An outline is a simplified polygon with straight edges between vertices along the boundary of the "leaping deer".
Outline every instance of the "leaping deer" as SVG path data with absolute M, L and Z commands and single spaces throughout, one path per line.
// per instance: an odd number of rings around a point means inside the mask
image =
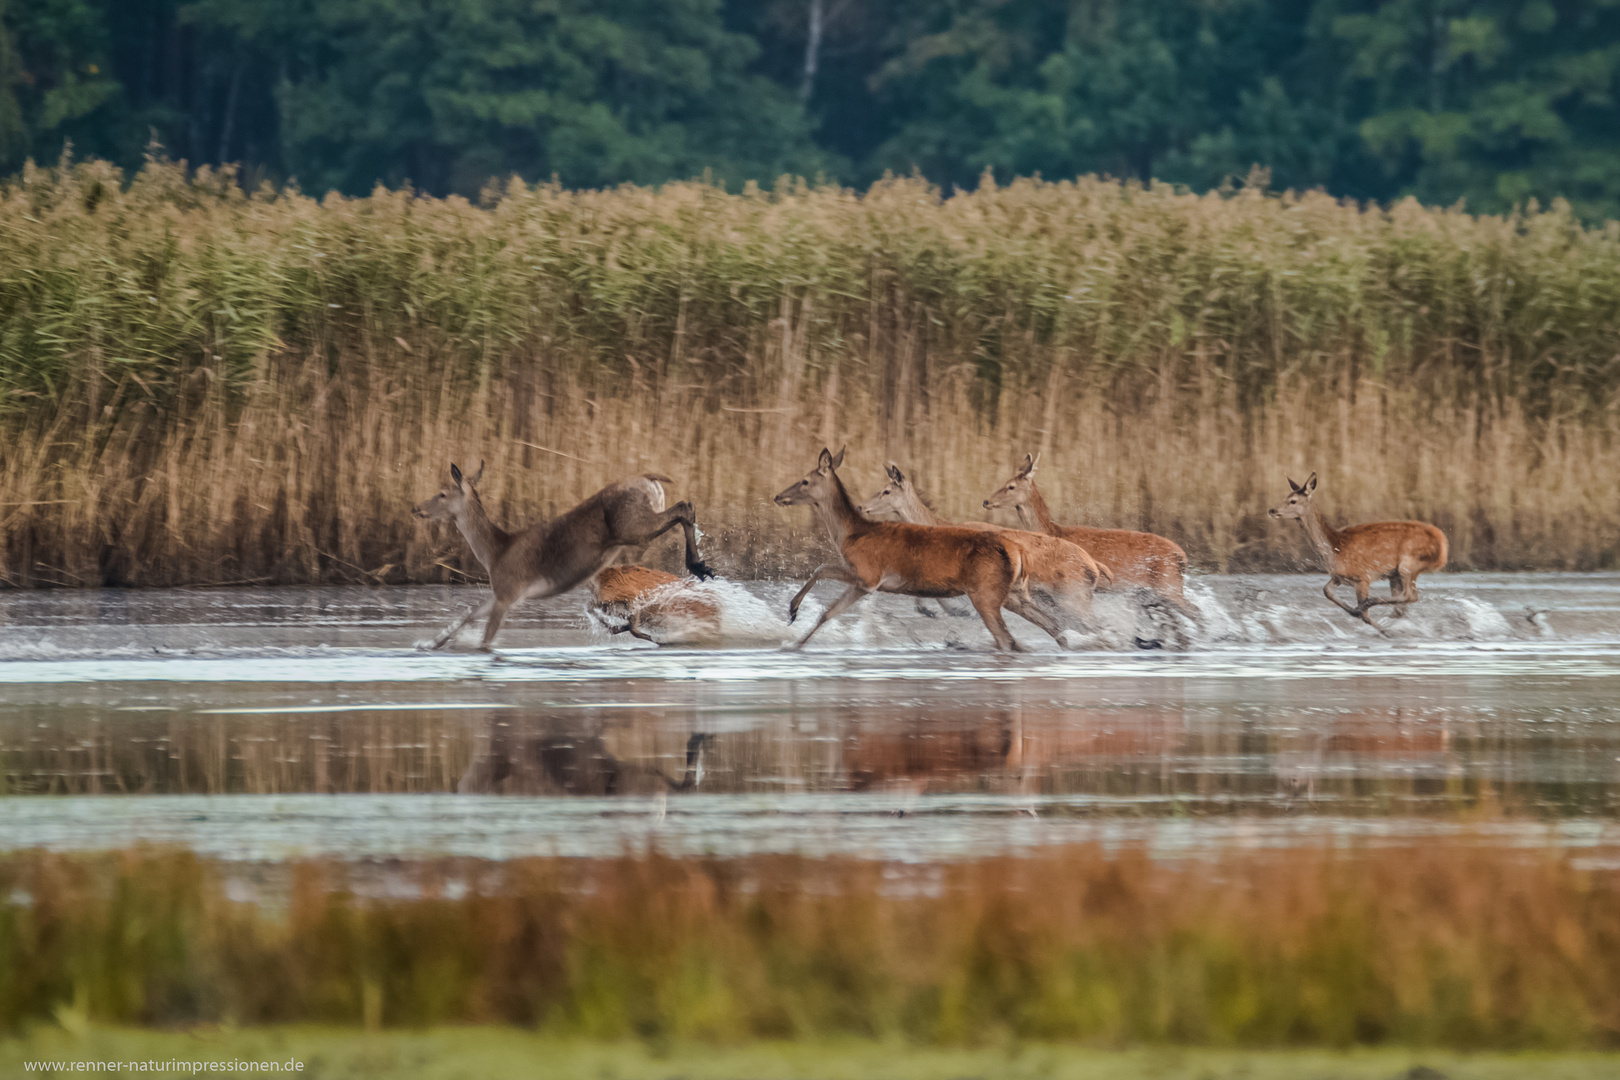
M 1039 459 L 1027 454 L 1022 467 L 982 503 L 986 509 L 1016 509 L 1020 521 L 1027 530 L 1064 539 L 1085 549 L 1097 560 L 1112 569 L 1114 582 L 1148 588 L 1196 624 L 1198 620 L 1197 612 L 1184 597 L 1184 582 L 1187 560 L 1184 550 L 1171 540 L 1155 534 L 1133 530 L 1062 526 L 1055 522 L 1033 479 Z
M 478 473 L 467 479 L 454 463 L 450 468 L 451 481 L 440 492 L 412 508 L 414 517 L 431 520 L 453 519 L 477 559 L 487 569 L 493 594 L 483 605 L 468 610 L 434 639 L 432 648 L 443 648 L 468 621 L 488 615 L 480 648 L 488 652 L 509 608 L 522 599 L 555 595 L 574 588 L 617 560 L 623 552 L 640 549 L 677 525 L 685 532 L 685 567 L 699 579 L 714 576 L 698 555 L 695 533 L 695 510 L 687 500 L 666 510 L 663 484 L 672 482 L 669 477 L 648 473 L 607 486 L 552 521 L 532 524 L 513 534 L 500 529 L 487 515 L 476 488 L 484 472 L 482 461 Z
M 844 560 L 820 565 L 789 603 L 790 622 L 813 584 L 826 578 L 842 581 L 849 586 L 821 615 L 816 623 L 794 647 L 801 649 L 821 626 L 871 592 L 881 591 L 934 599 L 965 594 L 981 616 L 998 649 L 1022 651 L 1006 627 L 1001 611 L 1005 605 L 1061 641 L 1062 627 L 1029 601 L 1022 549 L 1002 533 L 960 528 L 873 521 L 860 513 L 835 471 L 845 458 L 843 449 L 836 458 L 823 448 L 815 468 L 775 497 L 777 506 L 810 505 L 822 519 Z
M 1336 530 L 1328 526 L 1312 499 L 1318 480 L 1313 471 L 1303 486 L 1288 480 L 1292 492 L 1284 503 L 1267 511 L 1273 519 L 1298 519 L 1331 575 L 1322 592 L 1331 602 L 1383 633 L 1383 629 L 1370 618 L 1369 608 L 1393 604 L 1396 617 L 1405 615 L 1405 606 L 1419 599 L 1415 581 L 1420 573 L 1445 567 L 1450 551 L 1445 533 L 1430 523 L 1402 520 L 1365 523 Z M 1354 584 L 1358 603 L 1353 608 L 1333 593 L 1335 585 Z M 1376 599 L 1369 597 L 1372 580 L 1388 577 L 1391 598 Z

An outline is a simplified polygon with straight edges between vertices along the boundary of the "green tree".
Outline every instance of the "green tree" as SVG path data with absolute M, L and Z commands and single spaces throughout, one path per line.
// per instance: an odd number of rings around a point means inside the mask
M 723 29 L 715 0 L 306 0 L 203 0 L 189 14 L 199 25 L 233 32 L 252 47 L 279 58 L 278 98 L 282 165 L 309 187 L 362 190 L 379 180 L 396 184 L 408 181 L 430 190 L 474 192 L 492 176 L 512 173 L 588 187 L 625 181 L 650 182 L 711 172 L 725 180 L 772 179 L 783 171 L 814 173 L 823 163 L 792 93 L 746 70 L 754 52 L 751 40 Z
M 1545 0 L 1501 0 L 1465 3 L 1460 0 L 1390 0 L 1377 4 L 1318 3 L 1318 34 L 1331 34 L 1348 47 L 1342 78 L 1363 112 L 1358 125 L 1366 148 L 1398 189 L 1435 203 L 1464 199 L 1476 211 L 1500 211 L 1531 198 L 1565 197 L 1587 218 L 1620 215 L 1620 6 L 1615 0 L 1555 4 Z

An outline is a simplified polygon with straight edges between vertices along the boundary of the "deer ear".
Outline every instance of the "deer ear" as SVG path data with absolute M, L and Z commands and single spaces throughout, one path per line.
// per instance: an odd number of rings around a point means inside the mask
M 831 467 L 835 469 L 841 467 L 844 459 L 846 447 L 842 447 L 836 457 L 831 460 Z
M 1302 492 L 1308 495 L 1314 492 L 1317 485 L 1317 474 L 1313 471 L 1305 483 Z
M 820 453 L 818 460 L 818 469 L 824 471 L 834 466 L 830 451 L 824 447 Z
M 1301 486 L 1297 484 L 1290 478 L 1286 478 L 1290 487 L 1292 493 L 1297 493 L 1302 490 Z
M 463 486 L 463 476 L 460 469 L 456 464 L 452 463 L 450 467 L 450 474 L 453 481 L 460 490 Z
M 478 472 L 467 481 L 469 486 L 476 486 L 481 480 L 484 471 L 485 463 L 481 458 Z
M 1029 476 L 1034 473 L 1036 466 L 1036 460 L 1032 455 L 1026 454 L 1025 460 L 1022 466 L 1017 471 L 1016 476 L 1021 477 Z
M 895 463 L 890 462 L 885 465 L 886 473 L 890 479 L 897 483 L 904 483 L 904 477 L 901 471 Z

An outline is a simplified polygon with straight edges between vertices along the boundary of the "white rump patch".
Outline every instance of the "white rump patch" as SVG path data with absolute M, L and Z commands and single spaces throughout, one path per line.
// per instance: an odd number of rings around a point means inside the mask
M 663 513 L 666 508 L 666 495 L 662 484 L 643 475 L 637 481 L 647 493 L 652 510 L 657 513 Z

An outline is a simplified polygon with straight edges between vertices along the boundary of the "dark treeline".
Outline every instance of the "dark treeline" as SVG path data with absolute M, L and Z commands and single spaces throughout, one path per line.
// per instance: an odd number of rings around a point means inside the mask
M 790 172 L 864 186 L 887 170 L 920 172 L 940 184 L 971 185 L 987 167 L 998 176 L 1102 173 L 1210 187 L 1264 165 L 1276 187 L 1323 187 L 1337 195 L 1386 200 L 1406 194 L 1486 212 L 1562 195 L 1588 221 L 1620 214 L 1620 5 L 1610 0 L 552 0 L 548 0 L 0 0 L 0 172 L 73 149 L 133 166 L 153 139 L 194 164 L 240 160 L 248 181 L 296 179 L 305 190 L 362 193 L 378 182 L 474 195 L 490 177 L 514 173 L 580 187 L 711 175 L 733 186 Z

